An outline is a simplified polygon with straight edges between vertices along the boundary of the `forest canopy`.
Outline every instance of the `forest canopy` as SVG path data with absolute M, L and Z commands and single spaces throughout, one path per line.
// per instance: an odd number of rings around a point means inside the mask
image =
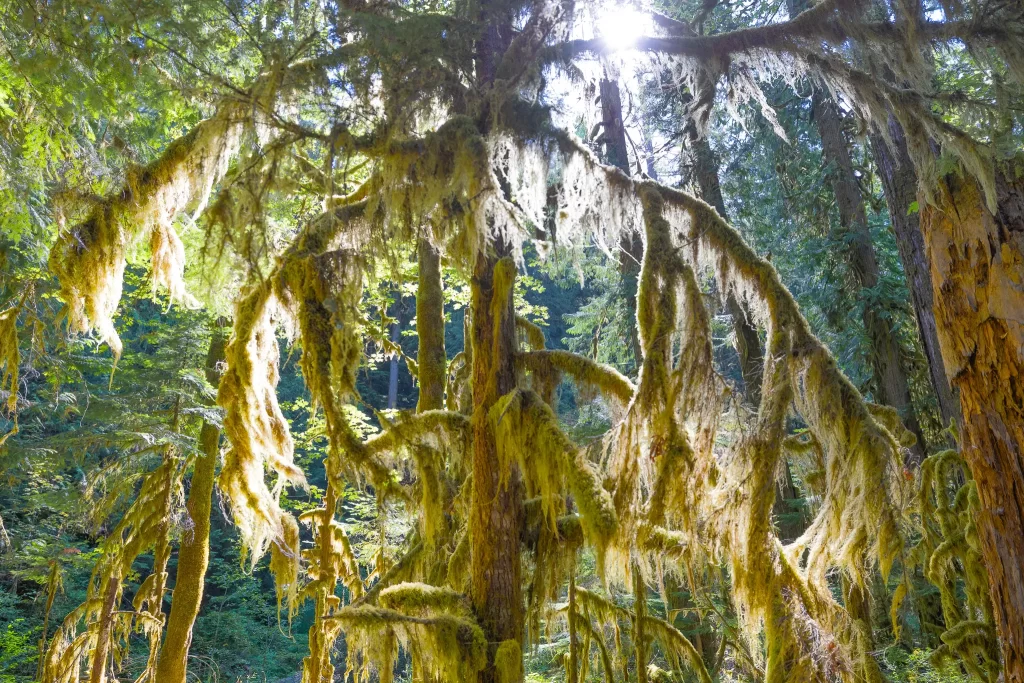
M 0 683 L 248 681 L 710 682 L 1024 681 L 1024 6 L 1017 0 L 312 0 L 0 0 Z

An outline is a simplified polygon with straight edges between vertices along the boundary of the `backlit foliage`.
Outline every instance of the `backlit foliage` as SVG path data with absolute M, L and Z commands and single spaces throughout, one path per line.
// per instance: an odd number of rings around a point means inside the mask
M 904 449 L 913 442 L 894 412 L 867 402 L 815 335 L 779 276 L 713 208 L 686 192 L 603 165 L 576 137 L 559 128 L 545 100 L 546 77 L 573 70 L 579 56 L 604 50 L 600 40 L 568 40 L 581 8 L 542 0 L 498 8 L 523 20 L 500 50 L 476 38 L 477 20 L 460 5 L 428 13 L 382 2 L 328 9 L 302 3 L 276 17 L 259 71 L 225 90 L 208 115 L 146 165 L 130 165 L 114 190 L 61 207 L 67 221 L 49 252 L 71 334 L 94 332 L 118 358 L 123 348 L 114 324 L 130 254 L 140 241 L 150 246 L 151 284 L 174 304 L 199 305 L 185 286 L 189 254 L 181 235 L 187 228 L 205 236 L 204 253 L 228 253 L 238 294 L 218 394 L 226 443 L 218 482 L 253 568 L 268 553 L 280 611 L 291 619 L 306 600 L 314 605 L 302 683 L 334 681 L 337 646 L 344 635 L 347 677 L 391 682 L 401 649 L 408 653 L 416 681 L 467 681 L 491 667 L 498 681 L 521 681 L 523 641 L 491 642 L 473 608 L 471 544 L 488 544 L 488 529 L 472 525 L 474 449 L 493 434 L 501 489 L 522 485 L 522 546 L 492 551 L 524 556 L 526 631 L 533 644 L 563 624 L 582 640 L 585 671 L 593 648 L 607 680 L 626 665 L 622 632 L 628 630 L 635 670 L 646 671 L 654 644 L 668 665 L 709 683 L 714 674 L 693 642 L 670 622 L 646 611 L 646 593 L 671 578 L 698 592 L 698 577 L 718 572 L 739 626 L 729 645 L 769 682 L 883 681 L 869 625 L 850 608 L 852 591 L 866 591 L 874 575 L 910 570 L 915 490 L 903 473 Z M 977 178 L 994 204 L 992 149 L 949 124 L 926 91 L 925 47 L 966 39 L 1005 61 L 1010 78 L 1024 77 L 1023 16 L 1007 2 L 979 9 L 948 2 L 945 21 L 907 16 L 907 2 L 885 7 L 896 19 L 877 20 L 870 3 L 823 0 L 791 20 L 707 36 L 682 23 L 639 46 L 666 56 L 673 79 L 694 95 L 687 116 L 703 131 L 722 87 L 736 116 L 749 101 L 774 122 L 762 85 L 779 76 L 794 88 L 811 78 L 885 136 L 890 112 L 903 125 L 927 197 L 940 173 L 936 155 Z M 107 537 L 84 603 L 67 617 L 44 653 L 43 682 L 112 681 L 134 628 L 149 640 L 144 680 L 152 680 L 160 652 L 173 516 L 180 514 L 187 460 L 167 446 L 161 465 L 146 476 L 131 506 Z M 397 354 L 402 347 L 376 331 L 367 293 L 411 253 L 436 255 L 473 293 L 466 329 L 487 320 L 492 349 L 468 345 L 443 368 L 422 366 L 418 379 L 447 401 L 419 412 L 378 414 L 381 433 L 364 440 L 348 419 L 360 366 L 373 343 Z M 508 309 L 526 254 L 594 245 L 614 258 L 625 238 L 643 242 L 635 316 L 642 356 L 635 379 L 580 355 L 546 347 L 543 332 Z M 991 681 L 998 670 L 987 584 L 971 522 L 978 498 L 969 480 L 950 498 L 954 453 L 926 460 L 918 499 L 923 570 L 941 591 L 946 627 L 938 654 Z M 718 295 L 742 302 L 766 341 L 760 402 L 753 414 L 737 408 L 715 363 L 708 283 Z M 314 411 L 324 416 L 326 485 L 317 505 L 296 516 L 285 503 L 286 490 L 308 486 L 279 397 L 282 331 L 289 337 Z M 371 489 L 381 513 L 401 511 L 413 520 L 401 556 L 359 557 L 339 516 L 347 485 Z M 796 540 L 784 546 L 773 522 L 777 475 L 796 451 L 812 454 L 817 472 L 812 521 Z M 612 426 L 585 445 L 573 441 L 558 418 L 557 393 L 564 380 L 606 411 Z M 17 412 L 18 305 L 0 312 L 5 410 Z M 595 591 L 571 587 L 568 605 L 559 605 L 583 547 L 593 552 L 606 593 L 633 592 L 632 610 Z M 155 565 L 124 610 L 121 599 L 134 561 L 151 550 Z M 421 283 L 421 303 L 444 304 L 437 264 L 434 283 Z M 473 408 L 510 376 L 514 385 L 484 411 Z M 856 52 L 868 52 L 886 79 L 867 75 Z M 480 358 L 507 363 L 482 375 Z

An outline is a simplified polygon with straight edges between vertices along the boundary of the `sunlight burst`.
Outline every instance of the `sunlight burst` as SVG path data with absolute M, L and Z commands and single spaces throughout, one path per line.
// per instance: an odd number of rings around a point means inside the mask
M 616 51 L 626 50 L 634 47 L 641 37 L 650 33 L 650 17 L 634 5 L 625 3 L 617 3 L 605 6 L 598 14 L 596 18 L 596 30 L 598 37 L 602 39 L 611 50 Z

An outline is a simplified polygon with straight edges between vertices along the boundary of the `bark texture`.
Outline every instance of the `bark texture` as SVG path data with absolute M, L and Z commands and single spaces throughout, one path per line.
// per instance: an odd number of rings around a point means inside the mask
M 489 415 L 490 410 L 501 396 L 515 389 L 514 354 L 515 334 L 511 284 L 496 283 L 496 271 L 511 272 L 514 280 L 514 265 L 509 258 L 500 259 L 495 255 L 481 252 L 477 258 L 471 283 L 473 422 L 473 450 L 471 526 L 471 595 L 475 614 L 490 644 L 487 668 L 480 674 L 480 683 L 495 683 L 498 679 L 493 657 L 498 643 L 509 640 L 522 641 L 524 621 L 520 552 L 523 487 L 516 463 L 508 463 L 506 472 L 498 456 L 496 437 Z
M 950 177 L 937 194 L 934 206 L 921 201 L 921 228 L 930 265 L 939 343 L 949 381 L 959 393 L 963 422 L 961 449 L 976 482 L 982 511 L 977 521 L 988 573 L 996 623 L 1001 642 L 1006 683 L 1024 683 L 1024 466 L 1024 241 L 1024 182 L 1017 168 L 997 175 L 998 210 L 994 216 L 986 207 L 981 191 L 974 181 Z
M 934 295 L 924 242 L 920 229 L 920 213 L 911 211 L 911 204 L 916 201 L 918 181 L 902 128 L 894 116 L 889 115 L 888 126 L 891 146 L 877 132 L 871 136 L 871 148 L 882 183 L 901 260 L 911 294 L 921 342 L 928 364 L 930 379 L 936 396 L 938 408 L 945 427 L 952 421 L 959 425 L 961 421 L 958 401 L 947 378 L 939 342 L 934 311 Z
M 174 591 L 163 644 L 161 648 L 155 679 L 163 683 L 186 683 L 187 660 L 192 639 L 193 626 L 199 614 L 204 590 L 205 574 L 208 566 L 212 500 L 219 449 L 220 430 L 214 423 L 204 421 L 199 437 L 201 456 L 197 459 L 193 472 L 186 508 L 192 527 L 190 533 L 185 534 L 180 545 Z M 225 359 L 225 337 L 220 331 L 216 331 L 210 345 L 206 363 L 206 378 L 212 386 L 218 386 L 220 373 L 218 367 Z
M 834 102 L 822 91 L 816 90 L 812 98 L 813 115 L 821 137 L 823 158 L 827 166 L 831 167 L 831 181 L 839 212 L 841 225 L 847 236 L 847 258 L 858 286 L 863 290 L 876 287 L 879 281 L 879 268 L 871 239 L 863 198 L 855 175 L 847 141 L 844 134 L 841 116 Z M 909 458 L 916 463 L 921 463 L 925 452 L 923 435 L 911 401 L 908 382 L 898 342 L 892 331 L 891 323 L 874 305 L 864 305 L 862 319 L 869 342 L 874 381 L 880 402 L 896 408 L 908 429 L 917 436 L 918 442 L 911 450 Z
M 496 436 L 489 417 L 490 409 L 501 396 L 515 389 L 514 351 L 516 338 L 512 286 L 495 288 L 495 272 L 511 267 L 511 276 L 514 281 L 514 264 L 506 257 L 507 245 L 500 242 L 494 245 L 498 253 L 488 247 L 482 248 L 476 256 L 471 280 L 470 323 L 468 342 L 471 346 L 473 452 L 472 457 L 472 493 L 470 517 L 470 595 L 475 615 L 488 641 L 488 664 L 478 677 L 479 683 L 500 683 L 495 658 L 499 644 L 509 640 L 522 641 L 524 633 L 524 606 L 522 590 L 520 539 L 521 535 L 523 486 L 517 465 L 513 463 L 503 473 L 497 450 Z M 475 55 L 476 79 L 482 89 L 490 88 L 495 80 L 499 62 L 508 49 L 513 37 L 512 19 L 508 5 L 490 0 L 483 0 L 478 15 L 483 27 Z M 490 124 L 489 105 L 485 105 L 477 118 L 481 132 L 486 132 Z
M 417 363 L 418 367 L 419 395 L 416 412 L 443 409 L 447 367 L 444 333 L 444 321 L 442 280 L 439 253 L 426 239 L 420 239 L 418 245 L 418 284 L 416 300 L 416 321 L 419 344 Z

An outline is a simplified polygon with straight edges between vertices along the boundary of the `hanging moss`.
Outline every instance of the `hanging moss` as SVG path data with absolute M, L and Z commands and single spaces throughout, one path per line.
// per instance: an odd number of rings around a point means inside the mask
M 939 590 L 946 629 L 940 636 L 942 644 L 933 654 L 934 661 L 941 667 L 959 661 L 980 681 L 996 681 L 1000 671 L 999 644 L 995 629 L 992 603 L 989 592 L 989 577 L 980 551 L 981 545 L 977 525 L 980 508 L 976 486 L 959 453 L 953 449 L 931 455 L 921 464 L 921 486 L 917 501 L 923 534 L 918 548 L 925 575 Z
M 711 677 L 706 668 L 702 658 L 693 645 L 685 635 L 665 620 L 648 615 L 644 619 L 644 631 L 660 644 L 674 668 L 679 669 L 683 664 L 696 674 L 697 678 L 703 683 L 711 683 Z
M 435 614 L 446 614 L 466 618 L 472 618 L 471 605 L 464 595 L 453 590 L 421 583 L 401 583 L 382 590 L 379 597 L 380 605 L 386 608 L 393 609 L 410 616 L 425 617 Z
M 541 328 L 524 317 L 516 315 L 516 327 L 524 337 L 525 344 L 530 350 L 535 351 L 543 350 L 546 345 L 546 341 L 544 333 Z
M 3 397 L 3 411 L 12 418 L 13 424 L 12 429 L 5 434 L 0 435 L 0 447 L 11 436 L 17 434 L 18 430 L 17 414 L 18 408 L 18 384 L 20 360 L 17 326 L 17 319 L 21 309 L 21 303 L 0 312 L 0 368 L 2 372 L 0 376 L 0 390 L 7 395 Z
M 497 683 L 517 683 L 523 680 L 523 657 L 521 645 L 518 640 L 505 640 L 500 643 L 494 657 Z
M 164 622 L 162 604 L 166 581 L 166 564 L 169 556 L 168 527 L 174 509 L 181 506 L 181 480 L 184 470 L 182 463 L 169 452 L 161 465 L 147 476 L 135 500 L 102 545 L 101 554 L 88 584 L 86 601 L 68 614 L 46 651 L 41 668 L 43 683 L 78 683 L 83 661 L 89 669 L 89 681 L 104 681 L 109 659 L 117 666 L 126 659 L 131 635 L 136 631 L 143 633 L 149 641 L 150 647 L 158 650 Z M 151 548 L 155 548 L 154 569 L 142 582 L 133 601 L 134 611 L 116 610 L 124 590 L 123 577 L 128 576 L 136 559 Z M 151 677 L 155 672 L 156 658 L 152 651 L 145 668 L 145 676 Z
M 251 290 L 236 308 L 233 333 L 225 352 L 226 368 L 219 387 L 218 402 L 226 411 L 223 427 L 232 447 L 225 453 L 219 484 L 230 504 L 245 547 L 253 564 L 274 544 L 282 553 L 275 567 L 281 568 L 281 559 L 290 557 L 295 568 L 300 558 L 298 546 L 290 546 L 287 530 L 292 525 L 278 503 L 280 488 L 285 482 L 305 485 L 304 474 L 292 463 L 293 443 L 276 397 L 278 350 L 276 334 L 271 318 L 272 300 L 268 285 L 262 285 Z M 267 485 L 264 474 L 266 466 L 278 475 L 280 484 L 273 492 Z M 286 571 L 289 578 L 297 573 L 297 568 Z
M 545 377 L 563 374 L 567 375 L 580 385 L 581 390 L 595 391 L 606 397 L 614 399 L 622 409 L 632 400 L 635 388 L 628 379 L 612 367 L 600 364 L 578 354 L 562 350 L 535 350 L 517 354 L 516 361 L 532 373 L 543 383 Z
M 239 145 L 244 119 L 236 106 L 225 105 L 212 117 L 200 123 L 185 136 L 172 143 L 160 157 L 145 167 L 131 169 L 122 188 L 96 204 L 82 223 L 62 233 L 51 250 L 49 262 L 60 283 L 60 295 L 67 307 L 69 329 L 72 333 L 97 331 L 102 341 L 108 344 L 116 357 L 120 356 L 122 346 L 112 322 L 121 296 L 127 250 L 137 236 L 149 234 L 153 259 L 154 283 L 166 286 L 172 297 L 187 297 L 182 279 L 184 262 L 182 245 L 172 226 L 174 218 L 192 204 L 197 215 L 204 208 L 214 185 L 224 176 Z
M 428 679 L 454 683 L 474 679 L 487 663 L 487 643 L 482 630 L 470 619 L 443 613 L 434 613 L 429 616 L 414 616 L 395 610 L 363 606 L 342 609 L 330 618 L 330 622 L 345 631 L 348 645 L 348 671 L 354 675 L 357 681 L 368 681 L 374 672 L 382 683 L 393 681 L 393 668 L 399 644 L 409 651 L 415 670 Z
M 562 433 L 549 406 L 532 392 L 520 390 L 505 396 L 493 406 L 490 417 L 496 431 L 499 455 L 505 463 L 503 470 L 508 471 L 512 462 L 517 462 L 526 483 L 528 497 L 540 497 L 548 525 L 553 529 L 560 514 L 561 492 L 565 489 L 573 494 L 588 539 L 598 552 L 599 559 L 616 528 L 616 517 L 610 499 L 593 467 L 574 444 Z

